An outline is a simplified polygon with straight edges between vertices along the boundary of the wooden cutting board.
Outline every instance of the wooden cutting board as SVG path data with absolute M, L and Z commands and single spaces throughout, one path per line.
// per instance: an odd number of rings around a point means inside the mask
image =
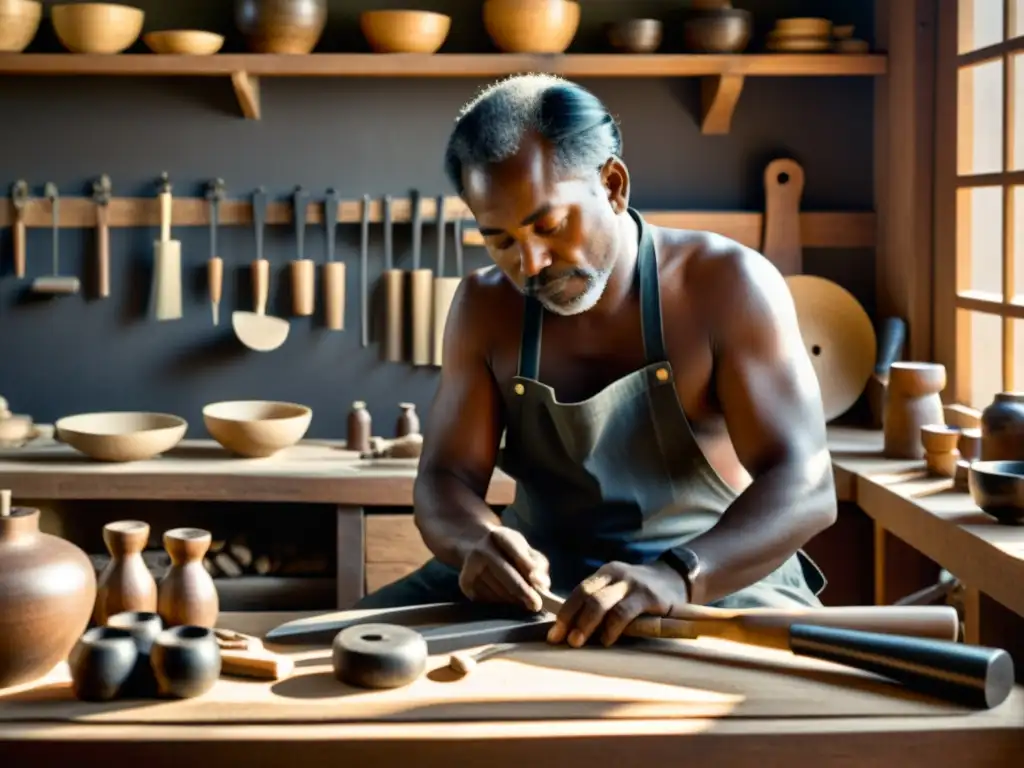
M 193 700 L 120 702 L 101 704 L 79 702 L 71 696 L 66 667 L 61 666 L 36 685 L 0 692 L 0 721 L 46 721 L 118 724 L 167 723 L 194 724 L 258 723 L 309 723 L 375 721 L 434 721 L 635 718 L 737 718 L 936 716 L 969 713 L 957 707 L 916 696 L 878 678 L 829 663 L 802 659 L 785 652 L 750 647 L 719 640 L 641 641 L 643 646 L 577 649 L 529 643 L 503 657 L 482 662 L 468 677 L 457 679 L 446 669 L 447 657 L 432 658 L 430 673 L 408 687 L 387 691 L 363 691 L 333 680 L 328 649 L 287 649 L 297 659 L 295 676 L 273 683 L 223 678 L 208 694 Z M 1002 707 L 1016 709 L 1024 718 L 1024 702 L 1019 688 Z

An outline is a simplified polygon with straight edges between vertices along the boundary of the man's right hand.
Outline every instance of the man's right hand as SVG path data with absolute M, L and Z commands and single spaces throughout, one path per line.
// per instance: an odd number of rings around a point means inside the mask
M 525 537 L 517 531 L 501 526 L 492 529 L 473 545 L 464 560 L 459 579 L 460 588 L 470 599 L 485 602 L 518 603 L 533 611 L 540 611 L 542 607 L 541 599 L 536 588 L 550 589 L 549 563 L 544 555 L 531 547 Z

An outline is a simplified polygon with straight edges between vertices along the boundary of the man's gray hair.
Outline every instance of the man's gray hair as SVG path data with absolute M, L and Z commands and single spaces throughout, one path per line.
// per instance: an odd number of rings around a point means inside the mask
M 515 76 L 491 85 L 465 106 L 458 116 L 445 152 L 445 172 L 460 195 L 464 192 L 462 173 L 465 166 L 497 164 L 511 157 L 519 150 L 523 137 L 534 131 L 552 144 L 558 170 L 570 174 L 599 170 L 611 156 L 621 157 L 622 139 L 618 124 L 601 101 L 589 91 L 574 83 L 551 75 L 531 74 Z

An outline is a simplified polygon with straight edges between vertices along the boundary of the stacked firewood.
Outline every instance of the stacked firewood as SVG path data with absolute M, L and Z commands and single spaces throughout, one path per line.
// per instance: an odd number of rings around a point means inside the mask
M 320 577 L 333 575 L 333 564 L 328 553 L 301 552 L 299 545 L 292 543 L 279 545 L 271 544 L 258 547 L 252 546 L 245 535 L 236 535 L 229 539 L 215 540 L 204 559 L 204 567 L 215 578 L 237 578 L 245 576 L 306 577 Z M 163 549 L 150 549 L 142 552 L 142 558 L 155 579 L 162 579 L 170 565 L 170 558 Z M 108 554 L 89 556 L 98 575 L 111 560 Z

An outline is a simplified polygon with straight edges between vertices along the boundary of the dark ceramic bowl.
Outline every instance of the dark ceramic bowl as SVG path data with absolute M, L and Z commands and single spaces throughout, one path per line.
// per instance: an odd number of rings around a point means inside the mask
M 686 50 L 697 53 L 725 54 L 742 52 L 749 44 L 752 32 L 752 15 L 749 11 L 736 8 L 693 13 L 684 23 L 684 38 Z
M 126 629 L 107 627 L 95 627 L 86 631 L 69 654 L 68 663 L 72 681 L 72 689 L 76 698 L 85 701 L 109 701 L 121 697 L 129 687 L 138 657 L 137 645 L 131 633 Z
M 221 673 L 221 663 L 220 650 L 213 630 L 205 627 L 186 625 L 163 630 L 155 639 L 150 654 L 151 666 L 157 682 L 159 696 L 175 698 L 193 698 L 204 694 L 215 684 Z
M 1003 524 L 1010 525 L 1024 525 L 1024 461 L 976 461 L 971 464 L 969 471 L 969 488 L 972 499 L 982 510 Z
M 139 652 L 134 673 L 124 692 L 125 696 L 149 698 L 157 694 L 157 686 L 150 662 L 151 647 L 156 638 L 163 630 L 163 621 L 156 612 L 131 611 L 116 614 L 107 620 L 107 626 L 127 630 L 132 636 Z
M 661 45 L 663 33 L 662 22 L 656 19 L 631 19 L 610 24 L 607 31 L 609 41 L 613 48 L 622 51 L 632 53 L 651 53 L 657 50 Z

